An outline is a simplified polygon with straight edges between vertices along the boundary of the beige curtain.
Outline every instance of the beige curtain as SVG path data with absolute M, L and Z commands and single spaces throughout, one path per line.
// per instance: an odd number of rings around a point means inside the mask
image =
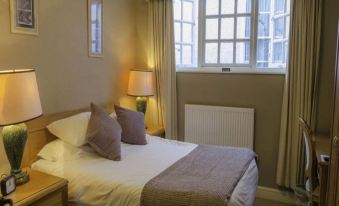
M 304 144 L 301 137 L 301 132 L 299 128 L 298 119 L 299 116 L 303 117 L 314 130 L 314 123 L 317 81 L 319 60 L 320 42 L 322 6 L 322 0 L 294 0 L 292 3 L 290 44 L 289 53 L 289 57 L 288 72 L 286 76 L 282 113 L 278 161 L 277 174 L 277 184 L 284 187 L 290 188 L 294 188 L 296 184 L 303 182 L 304 164 Z
M 150 126 L 164 126 L 166 133 L 166 138 L 177 139 L 177 111 L 176 88 L 175 54 L 174 43 L 174 33 L 173 10 L 173 0 L 148 0 L 149 22 L 149 46 L 148 63 L 153 70 L 154 70 L 156 82 L 156 95 L 149 100 L 149 106 Z

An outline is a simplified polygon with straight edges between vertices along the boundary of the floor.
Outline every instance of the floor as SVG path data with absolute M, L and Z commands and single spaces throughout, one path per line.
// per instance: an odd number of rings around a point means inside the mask
M 268 200 L 262 199 L 257 198 L 255 201 L 255 202 L 254 206 L 292 206 L 292 205 L 280 203 Z

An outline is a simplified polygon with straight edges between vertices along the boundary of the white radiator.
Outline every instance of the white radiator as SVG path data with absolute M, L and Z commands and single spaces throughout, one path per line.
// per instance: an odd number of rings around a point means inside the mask
M 254 109 L 250 108 L 237 108 L 231 107 L 211 106 L 197 105 L 185 104 L 185 141 L 198 144 L 204 144 L 219 145 L 241 147 L 245 147 L 253 149 L 254 143 Z

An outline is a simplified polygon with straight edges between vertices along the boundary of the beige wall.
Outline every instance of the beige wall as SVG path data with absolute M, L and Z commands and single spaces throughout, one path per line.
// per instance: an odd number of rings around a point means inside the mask
M 135 0 L 104 1 L 104 58 L 89 58 L 87 48 L 87 0 L 39 0 L 39 36 L 34 36 L 15 34 L 10 33 L 9 0 L 0 0 L 0 69 L 17 68 L 35 68 L 40 92 L 42 105 L 44 113 L 51 113 L 85 107 L 92 101 L 99 103 L 113 101 L 118 102 L 120 97 L 124 97 L 129 68 L 137 66 L 136 56 L 137 50 L 138 34 L 136 29 Z M 6 159 L 3 149 L 3 145 L 0 145 L 0 172 L 8 168 Z
M 148 48 L 149 44 L 148 43 L 149 39 L 148 32 L 148 3 L 144 0 L 135 0 L 136 2 L 136 15 L 137 33 L 138 41 L 137 52 L 137 56 L 138 66 L 147 68 L 148 64 L 148 57 L 147 59 L 148 53 Z
M 339 13 L 339 0 L 324 0 L 322 26 L 321 49 L 319 73 L 319 89 L 318 94 L 319 98 L 318 101 L 317 121 L 316 130 L 323 132 L 329 132 L 331 127 L 332 115 L 334 84 L 335 62 L 337 29 Z
M 182 140 L 184 137 L 184 104 L 198 104 L 243 107 L 255 108 L 255 150 L 259 157 L 259 186 L 276 187 L 275 180 L 280 124 L 280 118 L 283 93 L 284 75 L 266 75 L 244 74 L 212 74 L 190 73 L 177 73 L 178 102 L 179 136 Z

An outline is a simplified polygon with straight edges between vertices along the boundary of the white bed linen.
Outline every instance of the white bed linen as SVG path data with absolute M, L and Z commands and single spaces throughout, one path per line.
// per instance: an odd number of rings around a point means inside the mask
M 69 181 L 69 200 L 77 202 L 81 205 L 96 205 L 135 206 L 139 206 L 142 189 L 147 182 L 193 150 L 198 145 L 188 143 L 147 136 L 148 144 L 142 146 L 136 145 L 122 144 L 122 160 L 117 162 L 100 157 L 89 148 L 83 148 L 81 154 L 65 160 L 54 162 L 41 159 L 32 164 L 32 168 L 43 172 L 64 178 Z M 232 206 L 252 205 L 254 200 L 258 176 L 258 173 L 255 161 L 252 161 L 249 167 L 232 194 L 229 205 Z

